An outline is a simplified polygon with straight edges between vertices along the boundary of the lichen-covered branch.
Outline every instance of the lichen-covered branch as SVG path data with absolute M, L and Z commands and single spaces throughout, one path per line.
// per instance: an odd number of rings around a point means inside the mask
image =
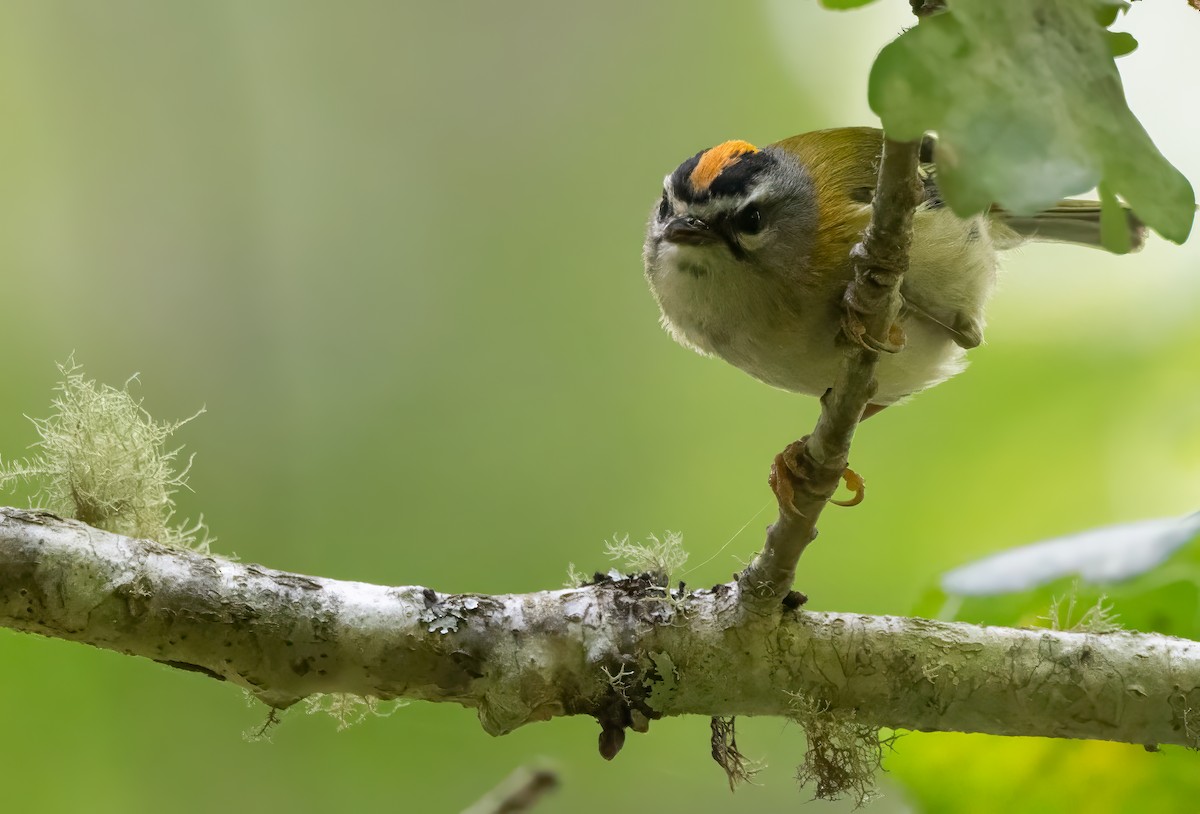
M 780 517 L 769 529 L 763 550 L 738 578 L 746 597 L 758 606 L 766 606 L 784 597 L 791 589 L 799 557 L 816 536 L 816 523 L 826 504 L 831 500 L 847 467 L 851 442 L 856 428 L 876 390 L 875 370 L 881 352 L 896 352 L 904 346 L 897 319 L 900 308 L 899 287 L 909 263 L 913 213 L 922 196 L 918 173 L 919 142 L 897 142 L 885 137 L 870 222 L 851 254 L 855 275 L 845 294 L 846 317 L 843 330 L 850 340 L 835 385 L 822 397 L 822 410 L 812 434 L 791 445 L 775 459 L 770 481 L 779 501 Z
M 454 595 L 419 587 L 388 587 L 295 575 L 115 535 L 44 513 L 0 508 L 0 626 L 108 648 L 238 684 L 279 709 L 314 693 L 343 692 L 366 696 L 451 701 L 476 709 L 484 728 L 493 735 L 561 715 L 586 714 L 598 718 L 610 743 L 627 727 L 642 731 L 657 717 L 679 715 L 851 716 L 863 724 L 922 730 L 945 730 L 1197 745 L 1200 738 L 1200 644 L 1164 636 L 1121 633 L 1094 634 L 982 627 L 925 620 L 788 610 L 765 614 L 747 609 L 736 583 L 679 596 L 638 578 L 524 595 Z

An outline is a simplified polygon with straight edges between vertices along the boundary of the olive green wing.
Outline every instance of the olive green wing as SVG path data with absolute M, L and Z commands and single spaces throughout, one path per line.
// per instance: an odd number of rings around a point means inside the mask
M 834 267 L 847 262 L 849 248 L 858 240 L 869 216 L 869 207 L 873 200 L 883 142 L 883 132 L 877 128 L 853 127 L 810 132 L 781 141 L 776 146 L 796 156 L 808 170 L 815 183 L 824 233 L 817 244 L 829 255 L 814 257 L 816 267 Z M 977 346 L 982 340 L 982 327 L 966 313 L 944 312 L 923 302 L 933 298 L 923 297 L 909 279 L 901 290 L 907 311 L 945 328 L 957 343 L 966 348 Z M 919 172 L 925 190 L 923 210 L 941 208 L 942 202 L 932 165 L 934 139 L 927 136 L 922 143 Z

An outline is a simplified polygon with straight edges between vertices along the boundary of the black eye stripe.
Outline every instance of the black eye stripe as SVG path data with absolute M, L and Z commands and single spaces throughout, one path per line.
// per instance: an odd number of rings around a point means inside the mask
M 755 204 L 750 204 L 742 209 L 733 216 L 732 220 L 732 224 L 735 229 L 743 234 L 750 235 L 756 234 L 763 228 L 761 209 Z

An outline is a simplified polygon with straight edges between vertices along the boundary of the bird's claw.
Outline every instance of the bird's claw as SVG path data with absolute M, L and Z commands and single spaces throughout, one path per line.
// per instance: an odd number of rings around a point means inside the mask
M 797 489 L 815 492 L 810 474 L 813 464 L 804 460 L 806 454 L 805 445 L 809 436 L 805 437 L 791 443 L 780 453 L 776 455 L 770 469 L 769 484 L 776 497 L 781 513 L 793 516 L 801 516 L 794 503 Z M 841 474 L 841 478 L 854 493 L 853 497 L 845 500 L 835 500 L 829 498 L 830 503 L 840 506 L 855 506 L 862 502 L 865 496 L 865 481 L 858 473 L 847 467 Z
M 899 322 L 894 322 L 890 325 L 886 339 L 880 340 L 870 335 L 858 314 L 849 309 L 843 318 L 842 323 L 842 331 L 853 343 L 865 349 L 883 353 L 897 353 L 905 347 L 906 341 L 906 336 L 902 326 Z
M 868 350 L 885 353 L 896 353 L 904 348 L 906 341 L 905 333 L 899 322 L 893 322 L 887 327 L 887 337 L 877 338 L 869 333 L 862 317 L 878 313 L 887 306 L 886 294 L 894 283 L 893 278 L 900 272 L 880 268 L 880 260 L 867 258 L 862 243 L 855 245 L 853 252 L 857 260 L 880 269 L 861 279 L 857 278 L 848 285 L 843 296 L 842 332 L 852 343 Z
M 865 480 L 854 469 L 846 468 L 842 474 L 842 479 L 847 487 L 855 493 L 853 497 L 845 500 L 830 500 L 834 505 L 846 507 L 856 506 L 864 501 L 865 497 Z

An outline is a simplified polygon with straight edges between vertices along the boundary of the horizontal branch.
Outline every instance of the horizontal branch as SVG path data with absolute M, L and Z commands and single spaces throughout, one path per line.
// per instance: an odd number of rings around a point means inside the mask
M 388 587 L 296 575 L 123 537 L 40 512 L 0 509 L 0 626 L 99 646 L 228 681 L 251 690 L 266 703 L 281 709 L 313 693 L 345 692 L 365 696 L 451 701 L 477 709 L 484 728 L 493 735 L 559 715 L 595 715 L 608 735 L 646 727 L 652 718 L 687 714 L 795 716 L 800 703 L 834 713 L 851 713 L 863 724 L 918 730 L 942 730 L 1197 745 L 1200 720 L 1200 644 L 1170 637 L 1120 632 L 1097 634 L 987 627 L 914 619 L 780 609 L 771 616 L 745 609 L 734 583 L 678 596 L 637 578 L 525 595 L 444 594 L 424 587 Z

